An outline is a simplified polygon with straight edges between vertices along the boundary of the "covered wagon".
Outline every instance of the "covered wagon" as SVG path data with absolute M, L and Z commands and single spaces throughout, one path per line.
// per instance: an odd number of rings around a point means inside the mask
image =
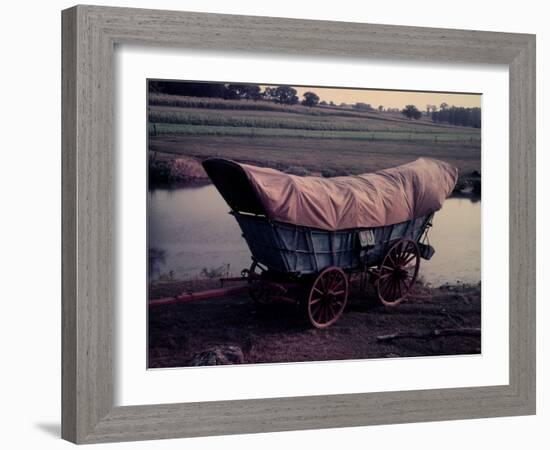
M 229 206 L 241 229 L 252 255 L 252 266 L 242 272 L 248 282 L 250 295 L 259 305 L 279 300 L 292 301 L 301 306 L 309 322 L 318 329 L 328 327 L 338 319 L 346 306 L 351 277 L 360 279 L 362 293 L 371 282 L 384 305 L 396 305 L 406 298 L 418 275 L 421 258 L 429 259 L 435 250 L 425 242 L 434 215 L 454 189 L 458 175 L 457 169 L 445 162 L 424 158 L 399 166 L 367 174 L 329 178 L 291 175 L 274 169 L 255 166 L 213 157 L 202 162 L 206 172 Z

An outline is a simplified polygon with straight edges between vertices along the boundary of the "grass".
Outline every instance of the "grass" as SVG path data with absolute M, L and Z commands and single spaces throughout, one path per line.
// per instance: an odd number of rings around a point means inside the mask
M 367 141 L 382 140 L 411 141 L 455 142 L 459 141 L 478 142 L 480 137 L 473 134 L 455 133 L 443 133 L 403 131 L 372 131 L 334 131 L 310 130 L 286 128 L 266 128 L 250 126 L 222 126 L 175 124 L 166 123 L 158 124 L 150 124 L 149 131 L 153 136 L 160 135 L 185 135 L 208 136 L 235 136 L 258 137 L 285 138 L 339 139 L 347 139 Z

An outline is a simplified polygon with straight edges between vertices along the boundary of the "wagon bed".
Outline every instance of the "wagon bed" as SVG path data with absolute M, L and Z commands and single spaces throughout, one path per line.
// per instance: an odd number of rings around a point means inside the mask
M 432 219 L 432 214 L 396 224 L 379 227 L 332 231 L 323 230 L 268 220 L 267 217 L 230 212 L 237 220 L 254 259 L 273 270 L 304 275 L 316 273 L 327 267 L 334 266 L 347 270 L 357 270 L 361 265 L 374 266 L 380 263 L 390 245 L 405 237 L 419 243 Z

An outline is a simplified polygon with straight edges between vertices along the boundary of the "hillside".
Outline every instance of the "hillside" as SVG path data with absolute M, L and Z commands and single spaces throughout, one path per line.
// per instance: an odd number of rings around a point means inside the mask
M 213 156 L 220 156 L 246 162 L 261 164 L 298 174 L 320 174 L 327 176 L 362 173 L 408 162 L 420 156 L 429 156 L 449 161 L 458 167 L 463 178 L 480 169 L 481 129 L 435 123 L 425 114 L 418 120 L 410 120 L 395 112 L 361 111 L 350 107 L 286 105 L 263 101 L 213 99 L 153 94 L 149 98 L 149 149 L 165 160 L 182 155 L 202 159 Z

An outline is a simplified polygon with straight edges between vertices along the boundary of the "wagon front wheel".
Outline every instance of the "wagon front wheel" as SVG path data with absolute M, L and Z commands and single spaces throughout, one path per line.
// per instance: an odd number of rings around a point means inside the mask
M 336 322 L 341 315 L 347 303 L 348 291 L 348 280 L 344 271 L 337 267 L 328 267 L 321 272 L 314 281 L 309 292 L 307 307 L 307 316 L 310 323 L 317 328 L 326 328 Z
M 416 280 L 418 274 L 420 262 L 420 254 L 418 246 L 416 242 L 408 239 L 401 239 L 392 246 L 385 256 L 381 265 L 378 271 L 378 277 L 376 281 L 376 286 L 379 299 L 384 305 L 391 306 L 401 303 L 405 298 Z

